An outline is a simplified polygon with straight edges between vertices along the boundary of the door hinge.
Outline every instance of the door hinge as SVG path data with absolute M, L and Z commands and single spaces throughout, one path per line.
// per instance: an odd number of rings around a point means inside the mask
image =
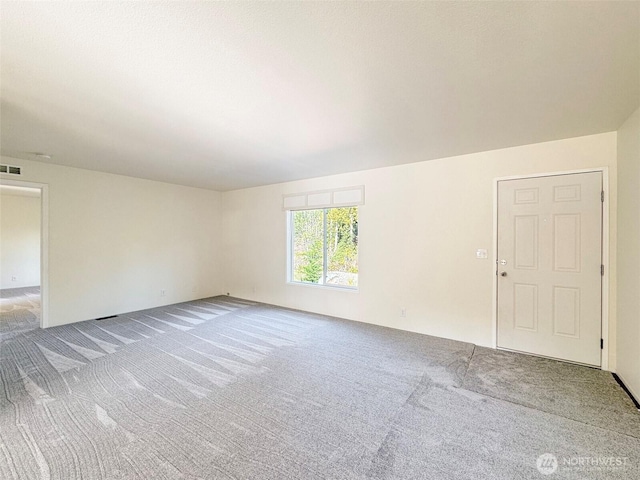
M 604 341 L 602 338 L 600 341 L 600 346 L 602 350 L 604 347 Z
M 604 276 L 605 272 L 605 268 L 604 265 L 601 265 L 601 270 L 600 268 L 601 274 L 601 276 Z
M 605 192 L 603 191 L 601 191 L 601 202 L 604 203 L 605 197 Z

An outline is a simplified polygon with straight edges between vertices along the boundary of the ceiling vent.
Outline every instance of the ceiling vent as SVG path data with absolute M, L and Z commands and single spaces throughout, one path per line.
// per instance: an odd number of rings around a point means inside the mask
M 0 173 L 4 174 L 15 175 L 21 175 L 21 167 L 16 166 L 4 165 L 0 165 Z

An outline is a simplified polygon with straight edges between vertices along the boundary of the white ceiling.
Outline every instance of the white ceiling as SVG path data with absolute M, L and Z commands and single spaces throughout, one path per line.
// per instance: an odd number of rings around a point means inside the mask
M 3 155 L 34 160 L 36 151 L 54 155 L 48 162 L 220 190 L 225 190 L 430 159 L 615 130 L 640 104 L 640 2 L 503 2 L 258 2 L 159 2 L 1 2 L 1 150 Z

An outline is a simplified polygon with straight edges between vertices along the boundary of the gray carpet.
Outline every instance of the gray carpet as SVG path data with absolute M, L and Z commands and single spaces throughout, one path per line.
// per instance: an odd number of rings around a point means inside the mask
M 27 332 L 1 342 L 0 353 L 0 478 L 5 479 L 419 479 L 541 479 L 535 460 L 544 453 L 554 454 L 559 464 L 553 477 L 576 479 L 628 479 L 640 477 L 640 431 L 636 427 L 639 413 L 606 373 L 559 363 L 547 368 L 505 357 L 501 381 L 500 354 L 490 359 L 490 352 L 473 345 L 222 297 L 127 314 L 116 318 Z M 593 465 L 593 459 L 617 458 L 622 465 Z M 580 379 L 566 388 L 556 380 L 564 375 Z M 554 373 L 545 382 L 544 369 Z
M 9 289 L 0 289 L 0 342 L 30 330 L 39 328 L 41 303 L 40 296 L 40 286 Z
M 475 351 L 467 372 L 463 386 L 476 392 L 554 414 L 580 422 L 636 437 L 640 437 L 640 415 L 628 395 L 620 395 L 621 388 L 609 372 L 532 356 L 477 347 Z

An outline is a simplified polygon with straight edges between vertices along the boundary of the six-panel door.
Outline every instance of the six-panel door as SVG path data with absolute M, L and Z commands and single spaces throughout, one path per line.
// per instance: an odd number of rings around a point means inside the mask
M 499 181 L 498 189 L 498 347 L 596 366 L 601 366 L 601 323 L 602 205 L 601 200 L 602 176 L 600 172 Z

